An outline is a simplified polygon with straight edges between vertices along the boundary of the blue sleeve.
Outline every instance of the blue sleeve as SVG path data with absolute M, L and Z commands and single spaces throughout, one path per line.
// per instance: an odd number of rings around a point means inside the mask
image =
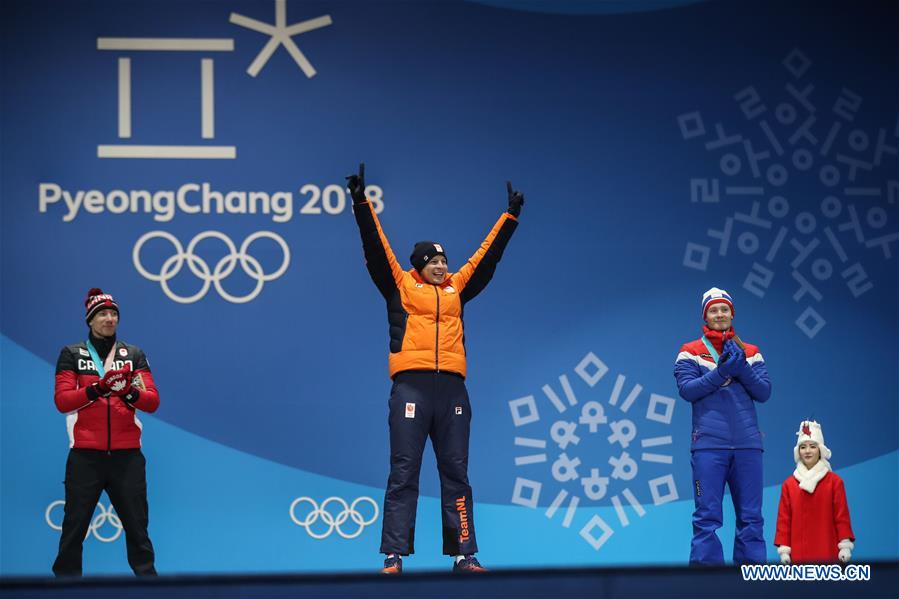
M 760 360 L 744 369 L 738 375 L 739 380 L 752 399 L 761 403 L 765 402 L 770 398 L 771 392 L 771 386 L 766 365 L 764 361 Z
M 675 364 L 674 375 L 676 379 L 680 396 L 691 403 L 695 402 L 717 391 L 726 380 L 715 368 L 704 374 L 696 363 L 688 359 L 680 359 Z

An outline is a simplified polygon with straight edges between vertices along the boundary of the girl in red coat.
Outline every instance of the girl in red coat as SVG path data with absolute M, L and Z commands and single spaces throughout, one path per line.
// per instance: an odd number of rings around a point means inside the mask
M 851 527 L 849 512 L 843 480 L 832 471 L 829 462 L 831 451 L 824 444 L 823 435 L 820 425 L 814 421 L 803 421 L 797 434 L 798 438 L 794 452 L 795 472 L 783 482 L 774 544 L 778 547 L 781 562 L 785 564 L 796 563 L 850 561 L 855 539 Z

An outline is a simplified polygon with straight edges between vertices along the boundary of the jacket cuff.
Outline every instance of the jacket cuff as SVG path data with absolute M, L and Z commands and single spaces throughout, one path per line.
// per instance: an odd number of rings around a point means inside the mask
M 791 547 L 790 546 L 780 545 L 782 546 L 778 546 L 777 551 L 779 555 L 790 555 L 791 551 Z
M 728 377 L 724 377 L 717 368 L 710 372 L 710 381 L 718 387 L 723 386 L 726 381 Z
M 90 385 L 85 388 L 87 398 L 89 402 L 95 401 L 102 395 L 99 391 L 96 383 Z
M 139 400 L 140 396 L 140 391 L 136 388 L 132 388 L 130 392 L 121 397 L 127 403 L 132 406 Z
M 850 551 L 854 550 L 854 543 L 849 539 L 844 539 L 838 542 L 838 549 L 849 549 Z

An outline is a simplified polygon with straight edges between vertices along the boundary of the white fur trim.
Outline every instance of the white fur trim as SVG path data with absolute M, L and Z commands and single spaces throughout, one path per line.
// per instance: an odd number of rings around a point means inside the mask
M 790 546 L 780 545 L 782 546 L 778 546 L 777 551 L 779 555 L 785 555 L 783 554 L 790 555 L 791 553 L 791 548 Z
M 851 540 L 847 539 L 842 539 L 838 544 L 838 549 L 847 549 L 851 551 L 854 550 L 854 544 Z
M 822 458 L 809 470 L 800 461 L 795 468 L 793 475 L 799 482 L 799 487 L 803 490 L 809 493 L 813 493 L 817 485 L 831 469 L 829 462 Z
M 795 463 L 799 463 L 799 455 L 798 448 L 804 442 L 810 441 L 816 443 L 820 450 L 820 456 L 822 460 L 830 460 L 832 456 L 832 451 L 824 444 L 823 432 L 819 423 L 815 421 L 802 421 L 796 434 L 797 440 L 793 453 Z M 811 435 L 806 435 L 802 430 L 807 424 Z

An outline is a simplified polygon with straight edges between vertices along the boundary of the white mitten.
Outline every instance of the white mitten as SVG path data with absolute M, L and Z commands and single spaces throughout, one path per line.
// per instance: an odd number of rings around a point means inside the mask
M 787 546 L 778 546 L 777 550 L 780 557 L 780 562 L 783 564 L 791 564 L 791 559 L 790 555 L 791 553 L 791 547 Z
M 842 539 L 838 544 L 839 553 L 838 556 L 840 561 L 844 563 L 849 562 L 851 558 L 851 553 L 854 548 L 854 543 L 848 539 Z

